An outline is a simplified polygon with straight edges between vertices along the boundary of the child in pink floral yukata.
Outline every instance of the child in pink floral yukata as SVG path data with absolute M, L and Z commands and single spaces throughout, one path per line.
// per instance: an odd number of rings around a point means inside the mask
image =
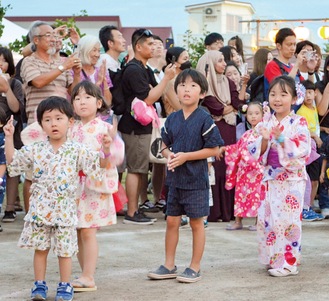
M 117 165 L 121 164 L 124 158 L 124 144 L 119 135 L 115 135 L 110 148 L 109 163 L 106 167 L 101 181 L 94 180 L 87 174 L 80 174 L 80 180 L 81 184 L 78 191 L 78 223 L 77 228 L 79 249 L 78 258 L 82 271 L 82 275 L 78 278 L 73 280 L 72 284 L 75 292 L 90 291 L 96 291 L 96 287 L 94 277 L 98 255 L 98 245 L 96 236 L 97 230 L 101 227 L 112 225 L 117 223 L 115 206 L 112 194 L 118 191 L 118 178 Z M 100 118 L 102 113 L 108 111 L 107 106 L 102 95 L 101 89 L 96 85 L 89 81 L 82 81 L 74 87 L 71 97 L 74 110 L 79 119 L 75 121 L 69 132 L 69 137 L 74 141 L 85 144 L 92 149 L 98 151 L 102 148 L 102 138 L 109 130 L 116 134 L 116 129 L 115 118 L 113 126 Z
M 258 123 L 262 120 L 263 114 L 263 108 L 261 103 L 257 102 L 250 102 L 248 105 L 246 104 L 242 106 L 242 112 L 246 114 L 247 123 L 253 128 L 251 129 L 244 133 L 236 144 L 225 146 L 225 161 L 227 165 L 226 174 L 226 179 L 225 188 L 228 190 L 235 188 L 234 214 L 235 218 L 235 223 L 227 225 L 226 230 L 239 230 L 243 228 L 242 219 L 246 217 L 257 217 L 257 212 L 260 204 L 261 194 L 261 184 L 264 167 L 260 164 L 261 158 L 257 160 L 249 153 L 248 144 L 251 138 L 254 134 L 253 130 Z M 252 225 L 247 228 L 252 231 L 256 231 L 256 226 Z
M 5 136 L 5 152 L 10 176 L 15 176 L 29 170 L 33 172 L 29 210 L 24 219 L 25 223 L 18 245 L 23 248 L 34 249 L 34 286 L 31 291 L 31 300 L 46 300 L 48 289 L 45 280 L 48 254 L 51 247 L 51 237 L 54 236 L 54 251 L 59 260 L 60 280 L 57 290 L 55 301 L 68 301 L 73 299 L 73 288 L 70 283 L 72 264 L 71 258 L 78 251 L 76 228 L 77 223 L 76 192 L 78 188 L 78 174 L 80 170 L 95 180 L 100 179 L 109 161 L 110 146 L 112 141 L 112 133 L 109 131 L 102 136 L 102 147 L 103 157 L 96 152 L 88 149 L 85 145 L 67 140 L 67 134 L 69 127 L 74 123 L 72 106 L 66 99 L 59 97 L 49 97 L 40 103 L 37 109 L 37 119 L 49 139 L 23 147 L 19 150 L 14 149 L 13 141 L 14 127 L 12 117 L 4 128 Z

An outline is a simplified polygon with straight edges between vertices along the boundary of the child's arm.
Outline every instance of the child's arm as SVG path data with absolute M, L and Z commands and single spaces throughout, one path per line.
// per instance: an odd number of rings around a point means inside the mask
M 12 162 L 14 154 L 15 149 L 14 146 L 14 142 L 13 137 L 15 129 L 13 123 L 13 115 L 11 115 L 11 117 L 3 129 L 5 134 L 5 152 L 6 160 L 7 164 L 10 164 Z
M 168 159 L 168 170 L 170 170 L 174 171 L 174 167 L 175 168 L 182 165 L 187 161 L 190 161 L 206 159 L 208 157 L 214 156 L 218 155 L 219 151 L 219 147 L 217 146 L 218 147 L 209 148 L 205 148 L 197 151 L 191 152 L 183 152 L 173 153 L 169 154 Z
M 325 172 L 327 164 L 327 159 L 323 159 L 322 163 L 320 176 L 319 178 L 319 182 L 322 183 L 324 182 Z
M 318 148 L 322 148 L 321 147 L 323 143 L 321 139 L 318 135 L 313 132 L 310 132 L 311 136 L 311 139 L 312 137 L 315 141 Z

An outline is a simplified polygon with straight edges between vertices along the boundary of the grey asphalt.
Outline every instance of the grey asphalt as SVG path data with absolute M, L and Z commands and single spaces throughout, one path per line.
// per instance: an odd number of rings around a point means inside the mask
M 175 300 L 179 301 L 192 300 L 218 300 L 222 301 L 267 300 L 318 300 L 328 300 L 329 268 L 329 241 L 328 236 L 329 220 L 314 222 L 303 223 L 303 258 L 299 274 L 295 276 L 277 278 L 268 276 L 267 272 L 263 266 L 258 263 L 256 233 L 249 231 L 247 227 L 253 223 L 253 219 L 245 220 L 244 230 L 234 231 L 225 231 L 226 223 L 210 223 L 206 231 L 207 237 L 206 248 L 202 264 L 202 281 L 192 284 L 182 284 L 174 280 L 153 281 L 146 278 L 147 272 L 163 264 L 165 223 L 162 213 L 152 214 L 159 219 L 154 225 L 146 226 L 126 225 L 122 223 L 122 217 L 119 217 L 117 225 L 101 229 L 98 233 L 98 239 L 100 248 L 96 279 L 98 290 L 95 292 L 75 294 L 74 300 L 123 300 L 132 301 Z M 13 223 L 2 223 L 4 232 L 0 233 L 0 300 L 29 300 L 30 291 L 33 281 L 33 251 L 20 249 L 16 246 L 23 224 L 23 214 L 19 212 L 17 220 Z M 186 226 L 180 230 L 180 241 L 177 251 L 177 265 L 180 273 L 188 265 L 191 254 L 191 230 Z M 57 259 L 51 251 L 48 260 L 47 281 L 49 288 L 48 300 L 54 300 L 56 287 L 59 277 Z M 79 275 L 79 266 L 75 257 L 72 277 Z

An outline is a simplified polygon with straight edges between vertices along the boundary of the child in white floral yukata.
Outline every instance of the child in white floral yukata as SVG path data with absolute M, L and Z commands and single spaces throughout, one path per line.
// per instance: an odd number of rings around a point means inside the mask
M 76 229 L 77 221 L 76 194 L 78 186 L 78 174 L 80 170 L 96 179 L 101 179 L 103 169 L 108 164 L 112 135 L 110 131 L 102 136 L 102 157 L 97 152 L 89 150 L 85 145 L 67 140 L 67 134 L 69 127 L 74 123 L 72 106 L 66 99 L 59 97 L 49 97 L 40 103 L 37 109 L 37 120 L 48 137 L 47 141 L 42 141 L 23 147 L 19 150 L 14 149 L 13 141 L 14 127 L 12 117 L 4 128 L 5 136 L 5 152 L 10 176 L 15 176 L 29 170 L 33 172 L 29 210 L 24 219 L 25 223 L 18 245 L 23 248 L 34 249 L 34 272 L 35 282 L 31 292 L 31 300 L 46 300 L 48 288 L 45 281 L 48 254 L 51 247 L 51 236 L 54 236 L 54 250 L 59 259 L 60 280 L 57 289 L 55 301 L 63 301 L 72 300 L 74 293 L 70 281 L 72 265 L 72 256 L 77 253 L 77 238 Z
M 262 155 L 262 161 L 264 168 L 263 182 L 265 195 L 258 210 L 258 219 L 257 226 L 259 257 L 261 263 L 267 265 L 268 272 L 271 276 L 282 277 L 299 274 L 297 267 L 300 263 L 301 255 L 301 247 L 302 225 L 301 220 L 307 176 L 305 166 L 311 150 L 311 141 L 306 119 L 294 113 L 291 109 L 298 99 L 294 79 L 285 75 L 276 78 L 272 81 L 269 90 L 269 103 L 273 113 L 268 120 L 258 123 L 255 129 L 255 135 L 251 137 L 248 145 L 250 153 L 257 159 Z
M 124 144 L 119 135 L 115 135 L 110 148 L 109 163 L 106 167 L 101 181 L 94 180 L 87 174 L 80 174 L 80 180 L 81 184 L 78 191 L 78 243 L 79 249 L 78 258 L 82 271 L 81 276 L 72 282 L 75 291 L 95 291 L 97 288 L 95 284 L 94 277 L 98 255 L 98 245 L 96 235 L 98 228 L 114 224 L 117 222 L 113 194 L 118 191 L 118 178 L 117 165 L 121 164 L 124 158 Z M 116 132 L 116 128 L 115 119 L 113 119 L 114 124 L 112 125 L 102 120 L 99 116 L 104 112 L 109 111 L 102 95 L 101 89 L 96 85 L 89 81 L 82 81 L 74 87 L 71 97 L 75 113 L 81 120 L 76 120 L 69 133 L 69 137 L 74 141 L 85 144 L 92 149 L 98 151 L 103 147 L 101 143 L 103 135 L 110 131 Z

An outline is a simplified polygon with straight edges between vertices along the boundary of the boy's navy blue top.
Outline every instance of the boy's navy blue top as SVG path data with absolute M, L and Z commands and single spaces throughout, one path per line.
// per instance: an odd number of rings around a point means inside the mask
M 214 123 L 210 115 L 206 111 L 201 108 L 198 108 L 185 120 L 182 109 L 169 115 L 161 132 L 162 138 L 165 144 L 173 153 L 184 152 L 194 152 L 206 148 L 212 148 L 218 146 L 224 145 L 224 143 L 217 127 Z M 174 172 L 168 171 L 166 179 L 166 184 L 172 187 L 189 190 L 200 189 L 209 189 L 208 170 L 207 159 L 188 161 L 176 168 Z

